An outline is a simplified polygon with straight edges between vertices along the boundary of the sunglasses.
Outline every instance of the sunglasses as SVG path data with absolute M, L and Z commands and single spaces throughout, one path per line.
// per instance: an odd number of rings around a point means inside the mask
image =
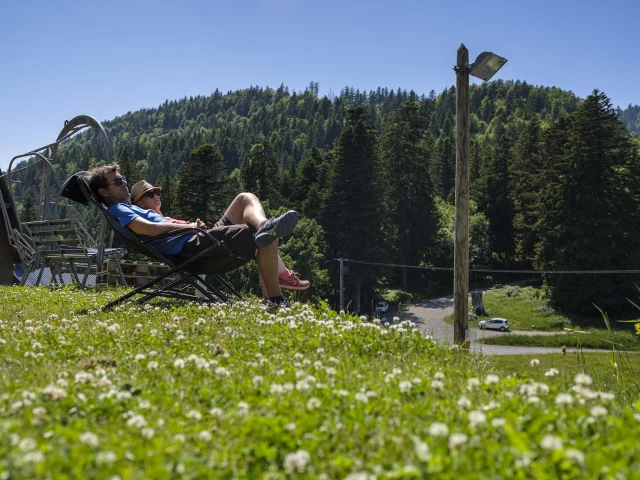
M 155 196 L 157 195 L 159 198 L 161 195 L 161 191 L 159 190 L 151 190 L 144 193 L 144 197 L 151 199 Z
M 112 182 L 108 184 L 108 186 L 112 184 L 113 184 L 118 187 L 122 185 L 123 183 L 127 183 L 127 179 L 126 176 L 118 176 L 120 177 L 116 177 Z

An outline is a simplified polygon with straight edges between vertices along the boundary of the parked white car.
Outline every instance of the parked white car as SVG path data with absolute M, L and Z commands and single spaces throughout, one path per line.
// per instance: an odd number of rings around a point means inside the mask
M 494 318 L 484 321 L 480 321 L 477 326 L 481 329 L 494 329 L 498 330 L 503 331 L 509 330 L 510 326 L 509 322 L 505 319 L 501 318 Z
M 378 313 L 385 313 L 389 310 L 389 306 L 387 302 L 381 301 L 383 302 L 378 302 L 375 308 L 375 312 Z

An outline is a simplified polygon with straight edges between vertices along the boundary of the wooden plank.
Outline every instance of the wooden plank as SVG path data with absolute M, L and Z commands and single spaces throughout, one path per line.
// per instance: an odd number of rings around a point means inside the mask
M 31 232 L 31 237 L 52 236 L 68 236 L 77 237 L 77 233 L 76 230 L 62 229 L 52 229 L 48 230 L 40 230 Z

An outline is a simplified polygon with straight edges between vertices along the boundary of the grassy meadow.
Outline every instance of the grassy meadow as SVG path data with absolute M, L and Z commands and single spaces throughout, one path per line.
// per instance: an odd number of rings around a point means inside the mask
M 569 368 L 543 358 L 525 360 L 528 367 L 470 355 L 457 349 L 440 346 L 406 322 L 388 327 L 329 310 L 326 305 L 293 304 L 292 308 L 270 312 L 255 299 L 222 306 L 155 302 L 146 306 L 128 305 L 103 313 L 98 309 L 120 292 L 112 289 L 91 290 L 3 287 L 0 292 L 0 479 L 31 478 L 167 479 L 172 478 L 323 478 L 327 479 L 460 478 L 640 478 L 640 395 L 630 382 L 610 382 L 611 370 L 603 378 L 579 363 Z

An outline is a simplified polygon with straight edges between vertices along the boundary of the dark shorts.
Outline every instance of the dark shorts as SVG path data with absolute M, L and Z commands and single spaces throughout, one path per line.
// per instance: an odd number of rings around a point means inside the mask
M 208 254 L 202 257 L 203 261 L 210 260 L 216 261 L 216 258 L 208 259 L 207 256 L 212 255 L 218 257 L 228 255 L 229 251 L 238 256 L 248 260 L 255 260 L 257 248 L 254 235 L 257 232 L 255 228 L 246 224 L 232 224 L 227 217 L 223 215 L 222 217 L 207 233 L 217 240 L 223 242 L 227 249 L 214 249 Z M 212 245 L 212 241 L 202 233 L 198 233 L 187 241 L 180 252 L 179 257 L 186 258 L 191 258 L 205 249 Z

